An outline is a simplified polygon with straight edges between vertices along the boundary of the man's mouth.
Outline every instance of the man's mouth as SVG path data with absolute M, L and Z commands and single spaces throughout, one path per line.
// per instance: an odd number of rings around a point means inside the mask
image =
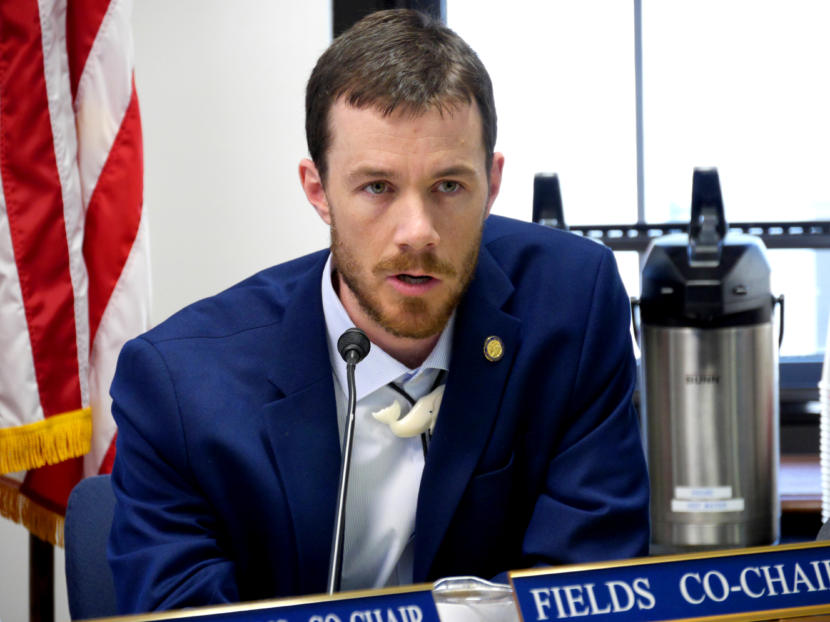
M 400 272 L 396 271 L 385 276 L 385 283 L 398 293 L 397 294 L 406 298 L 411 297 L 420 297 L 425 296 L 439 288 L 444 281 L 441 275 L 426 274 L 420 273 L 420 270 L 410 272 L 402 271 Z
M 397 279 L 405 283 L 415 285 L 419 284 L 423 284 L 428 282 L 434 278 L 430 276 L 418 275 L 414 275 L 402 273 L 395 275 Z

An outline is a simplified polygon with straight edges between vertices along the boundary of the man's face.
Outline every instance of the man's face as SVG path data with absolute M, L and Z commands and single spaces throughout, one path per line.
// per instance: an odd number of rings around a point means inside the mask
M 356 109 L 338 100 L 330 111 L 331 145 L 327 154 L 328 173 L 319 202 L 310 198 L 323 219 L 331 226 L 333 262 L 339 278 L 339 296 L 356 325 L 367 319 L 396 337 L 420 339 L 435 335 L 442 330 L 468 284 L 475 269 L 483 222 L 498 191 L 503 158 L 497 153 L 488 180 L 481 134 L 481 120 L 476 106 L 462 105 L 442 113 L 432 109 L 419 116 L 396 112 L 386 117 L 373 108 Z

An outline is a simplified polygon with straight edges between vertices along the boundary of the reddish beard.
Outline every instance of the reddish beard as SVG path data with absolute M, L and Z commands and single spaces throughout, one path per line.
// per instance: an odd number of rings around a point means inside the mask
M 333 266 L 354 295 L 363 311 L 375 322 L 395 337 L 418 339 L 434 336 L 442 331 L 472 279 L 476 266 L 482 233 L 480 229 L 457 269 L 449 262 L 437 257 L 432 251 L 420 253 L 403 253 L 381 260 L 371 270 L 371 274 L 380 277 L 391 274 L 426 274 L 439 278 L 450 288 L 437 302 L 430 302 L 425 297 L 401 296 L 385 307 L 375 288 L 362 273 L 362 267 L 353 251 L 339 239 L 334 221 L 332 219 L 331 234 L 331 249 Z

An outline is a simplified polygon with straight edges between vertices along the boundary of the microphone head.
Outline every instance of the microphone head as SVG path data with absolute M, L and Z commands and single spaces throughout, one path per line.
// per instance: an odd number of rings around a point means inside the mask
M 356 327 L 353 327 L 346 330 L 339 338 L 337 344 L 337 348 L 341 356 L 347 363 L 356 364 L 365 358 L 370 349 L 370 342 L 364 332 Z

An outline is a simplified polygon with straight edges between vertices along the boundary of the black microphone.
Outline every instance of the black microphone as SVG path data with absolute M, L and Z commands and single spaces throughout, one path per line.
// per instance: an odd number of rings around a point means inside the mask
M 327 590 L 328 595 L 340 591 L 345 525 L 345 509 L 354 431 L 356 402 L 355 379 L 355 365 L 365 358 L 370 349 L 370 342 L 363 331 L 354 327 L 346 330 L 338 340 L 337 349 L 347 365 L 348 405 L 346 424 L 344 428 L 343 451 L 338 491 L 336 517 L 333 531 Z
M 346 330 L 339 338 L 337 344 L 337 348 L 341 356 L 347 364 L 355 364 L 363 360 L 370 350 L 370 342 L 364 332 L 357 328 L 353 327 Z

